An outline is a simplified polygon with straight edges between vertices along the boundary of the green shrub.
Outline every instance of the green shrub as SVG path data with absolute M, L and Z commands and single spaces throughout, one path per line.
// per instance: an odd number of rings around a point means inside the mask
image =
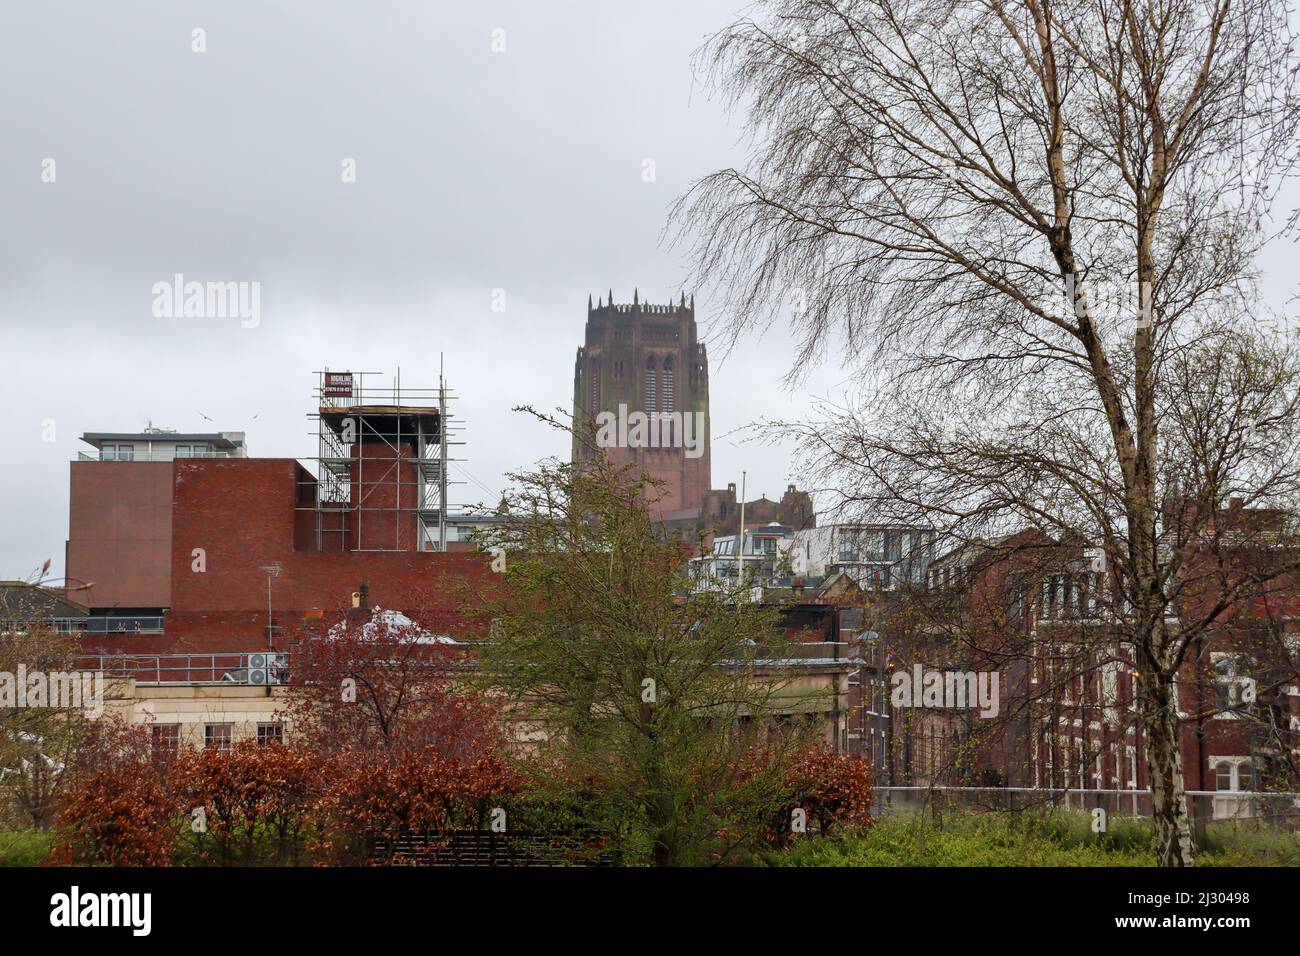
M 0 831 L 0 866 L 21 867 L 32 867 L 41 865 L 49 855 L 51 848 L 51 835 L 48 831 L 28 830 Z
M 1109 851 L 1098 846 L 1062 847 L 1045 837 L 998 823 L 997 818 L 976 822 L 948 818 L 942 831 L 904 819 L 884 821 L 863 836 L 842 840 L 805 841 L 788 853 L 774 856 L 771 861 L 777 865 L 854 866 L 1140 866 L 1152 862 L 1144 855 Z
M 946 813 L 941 818 L 919 813 L 880 819 L 871 830 L 839 839 L 806 839 L 784 852 L 770 853 L 766 861 L 776 866 L 1154 866 L 1151 824 L 1148 820 L 1111 816 L 1106 834 L 1092 833 L 1090 812 L 1077 810 L 1042 809 L 1011 815 L 996 813 Z M 1209 826 L 1197 864 L 1208 866 L 1300 866 L 1300 835 L 1259 829 L 1246 825 L 1222 823 Z
M 1092 833 L 1092 811 L 1045 808 L 1023 814 L 1022 824 L 1028 832 L 1038 835 L 1065 849 L 1081 847 L 1099 847 L 1112 851 L 1145 853 L 1152 852 L 1154 835 L 1150 821 L 1138 818 L 1114 815 L 1108 816 L 1106 833 Z
M 1139 866 L 1153 863 L 1149 853 L 1099 844 L 1086 823 L 1052 814 L 1036 818 L 1025 816 L 1017 819 L 998 814 L 947 814 L 939 827 L 925 815 L 915 814 L 880 820 L 869 832 L 844 839 L 805 840 L 788 852 L 771 855 L 768 861 L 776 865 L 845 866 Z
M 1249 824 L 1229 823 L 1214 823 L 1207 826 L 1204 842 L 1205 851 L 1198 860 L 1199 864 L 1214 866 L 1300 866 L 1300 834 L 1255 828 Z

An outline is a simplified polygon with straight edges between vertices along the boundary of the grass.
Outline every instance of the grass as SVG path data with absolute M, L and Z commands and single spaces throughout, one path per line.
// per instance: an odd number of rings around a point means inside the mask
M 1082 866 L 1137 867 L 1154 865 L 1151 825 L 1146 821 L 1112 816 L 1106 835 L 1091 833 L 1091 816 L 1086 812 L 1057 810 L 1011 815 L 990 813 L 945 814 L 941 822 L 926 814 L 909 814 L 878 821 L 869 831 L 824 839 L 809 839 L 794 848 L 770 855 L 768 863 L 781 866 L 876 866 L 1069 867 Z M 1253 829 L 1233 824 L 1213 824 L 1208 829 L 1205 848 L 1198 856 L 1198 866 L 1300 866 L 1300 835 Z
M 19 867 L 31 867 L 38 866 L 49 856 L 52 835 L 48 832 L 33 830 L 0 830 L 0 866 Z
M 1201 865 L 1220 866 L 1300 866 L 1300 834 L 1260 830 L 1234 823 L 1213 824 L 1206 829 L 1205 850 Z
M 766 862 L 779 866 L 829 866 L 896 867 L 900 866 L 1037 867 L 1073 866 L 1140 867 L 1154 864 L 1150 822 L 1112 816 L 1107 835 L 1092 834 L 1087 812 L 1058 810 L 1020 813 L 1014 817 L 997 813 L 948 813 L 938 823 L 931 815 L 911 814 L 880 820 L 867 832 L 804 841 L 791 849 L 770 854 Z M 1209 825 L 1204 848 L 1198 856 L 1199 866 L 1300 866 L 1300 834 L 1261 830 L 1234 822 Z M 51 851 L 51 833 L 32 830 L 0 830 L 0 866 L 28 867 L 41 865 Z M 180 863 L 200 863 L 181 854 Z

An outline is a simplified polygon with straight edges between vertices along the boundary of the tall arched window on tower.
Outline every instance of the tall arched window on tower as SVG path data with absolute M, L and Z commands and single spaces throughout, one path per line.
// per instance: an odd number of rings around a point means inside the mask
M 660 410 L 664 412 L 673 412 L 675 403 L 674 380 L 674 364 L 672 355 L 664 358 L 662 373 L 661 394 L 661 401 Z
M 660 385 L 660 410 L 666 416 L 674 410 L 675 402 L 674 379 L 674 358 L 670 355 L 664 358 L 662 372 L 662 379 Z M 663 443 L 670 447 L 675 447 L 677 437 L 674 433 L 673 424 L 670 417 L 665 417 L 661 426 L 664 432 L 662 436 Z
M 648 414 L 652 414 L 658 409 L 657 400 L 657 375 L 654 356 L 652 355 L 647 358 L 645 374 L 645 392 L 644 411 Z
M 589 369 L 589 406 L 588 411 L 593 417 L 601 411 L 600 376 L 599 360 L 592 360 Z

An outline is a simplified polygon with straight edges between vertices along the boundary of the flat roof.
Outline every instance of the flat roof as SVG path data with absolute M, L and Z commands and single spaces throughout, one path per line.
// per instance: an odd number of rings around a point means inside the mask
M 160 432 L 139 432 L 137 433 L 86 433 L 81 436 L 81 440 L 97 448 L 103 443 L 121 441 L 136 441 L 169 443 L 192 442 L 206 442 L 220 448 L 231 449 L 243 446 L 243 440 L 233 441 L 225 433 L 182 433 Z

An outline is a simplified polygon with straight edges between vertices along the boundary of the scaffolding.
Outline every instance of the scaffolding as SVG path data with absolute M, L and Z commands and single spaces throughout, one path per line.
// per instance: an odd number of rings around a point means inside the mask
M 312 540 L 316 551 L 410 552 L 447 550 L 447 534 L 450 446 L 464 444 L 449 437 L 459 429 L 448 409 L 453 397 L 440 370 L 438 388 L 411 388 L 402 386 L 400 369 L 385 385 L 386 373 L 327 370 L 316 371 L 315 412 L 311 413 L 318 445 L 314 476 L 304 471 L 297 507 L 299 513 L 310 512 Z

